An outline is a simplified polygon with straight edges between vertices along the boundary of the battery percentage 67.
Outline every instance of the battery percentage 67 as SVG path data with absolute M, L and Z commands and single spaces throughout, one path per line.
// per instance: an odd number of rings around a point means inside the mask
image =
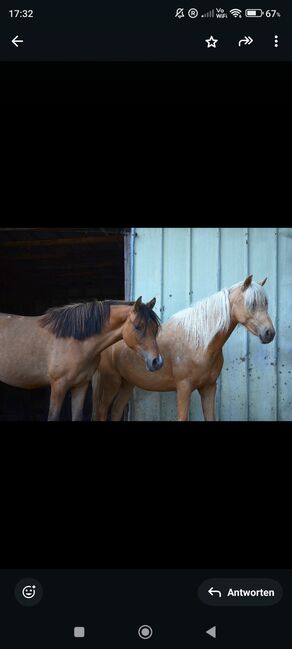
M 267 18 L 271 18 L 280 17 L 281 15 L 281 13 L 275 9 L 268 9 L 267 11 L 266 9 L 265 15 Z
M 264 17 L 271 18 L 276 18 L 281 16 L 280 12 L 279 12 L 275 9 L 269 9 L 265 11 L 262 9 L 246 9 L 245 12 L 245 16 L 248 18 L 260 18 Z

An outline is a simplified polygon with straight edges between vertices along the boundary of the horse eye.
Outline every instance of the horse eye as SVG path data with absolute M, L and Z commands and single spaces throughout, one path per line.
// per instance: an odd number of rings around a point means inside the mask
M 142 331 L 143 327 L 140 325 L 134 325 L 134 328 L 138 331 Z

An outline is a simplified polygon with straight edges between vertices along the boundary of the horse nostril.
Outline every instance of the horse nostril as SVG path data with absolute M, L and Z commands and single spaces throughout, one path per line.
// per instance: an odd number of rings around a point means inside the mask
M 265 331 L 264 338 L 264 342 L 271 342 L 273 339 L 275 335 L 275 331 L 272 329 L 268 329 Z
M 155 358 L 154 358 L 152 362 L 152 370 L 158 370 L 162 366 L 163 362 L 162 358 L 159 356 Z

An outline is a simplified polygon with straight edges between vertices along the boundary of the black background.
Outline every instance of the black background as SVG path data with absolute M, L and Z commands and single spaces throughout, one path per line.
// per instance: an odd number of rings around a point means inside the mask
M 73 626 L 86 625 L 88 646 L 95 647 L 98 642 L 111 649 L 117 646 L 139 647 L 137 628 L 142 624 L 151 624 L 155 632 L 155 647 L 203 647 L 209 638 L 204 631 L 217 624 L 219 646 L 228 647 L 289 646 L 290 608 L 292 581 L 290 551 L 291 541 L 287 499 L 289 493 L 288 438 L 289 424 L 195 425 L 165 424 L 106 424 L 94 432 L 91 425 L 81 424 L 76 427 L 62 422 L 54 426 L 31 425 L 26 431 L 6 424 L 2 445 L 6 472 L 2 543 L 1 598 L 3 615 L 2 636 L 5 646 L 14 647 L 23 639 L 33 647 L 74 647 Z M 220 576 L 270 577 L 279 581 L 284 589 L 284 597 L 279 605 L 267 608 L 216 609 L 205 606 L 197 599 L 196 589 L 203 580 Z M 26 577 L 36 578 L 42 583 L 45 593 L 41 604 L 31 609 L 23 608 L 14 600 L 13 591 L 18 580 Z M 104 569 L 103 576 L 93 569 Z M 279 446 L 273 441 L 277 435 Z
M 185 105 L 208 106 L 211 113 L 214 106 L 219 105 L 224 108 L 235 105 L 244 107 L 258 104 L 262 106 L 287 105 L 291 103 L 291 63 L 258 63 L 225 63 L 103 63 L 16 63 L 0 63 L 0 78 L 2 85 L 0 106 L 12 105 L 16 108 L 20 105 L 62 105 L 74 107 L 95 105 L 102 106 L 111 106 L 113 111 L 118 107 L 139 106 L 178 106 Z M 23 128 L 19 120 L 16 125 L 17 129 Z

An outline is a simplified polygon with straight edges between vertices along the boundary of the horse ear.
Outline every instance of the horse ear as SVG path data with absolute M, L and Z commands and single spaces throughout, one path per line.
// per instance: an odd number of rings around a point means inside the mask
M 155 297 L 145 305 L 150 309 L 153 309 L 154 305 L 155 307 L 156 302 L 156 298 Z
M 139 311 L 139 309 L 142 303 L 142 296 L 140 296 L 136 301 L 133 308 L 134 308 L 134 311 Z
M 245 280 L 242 286 L 242 290 L 243 292 L 247 290 L 246 289 L 250 286 L 252 281 L 253 275 L 249 275 Z
M 259 282 L 258 283 L 262 286 L 266 283 L 267 279 L 267 276 L 265 279 Z

